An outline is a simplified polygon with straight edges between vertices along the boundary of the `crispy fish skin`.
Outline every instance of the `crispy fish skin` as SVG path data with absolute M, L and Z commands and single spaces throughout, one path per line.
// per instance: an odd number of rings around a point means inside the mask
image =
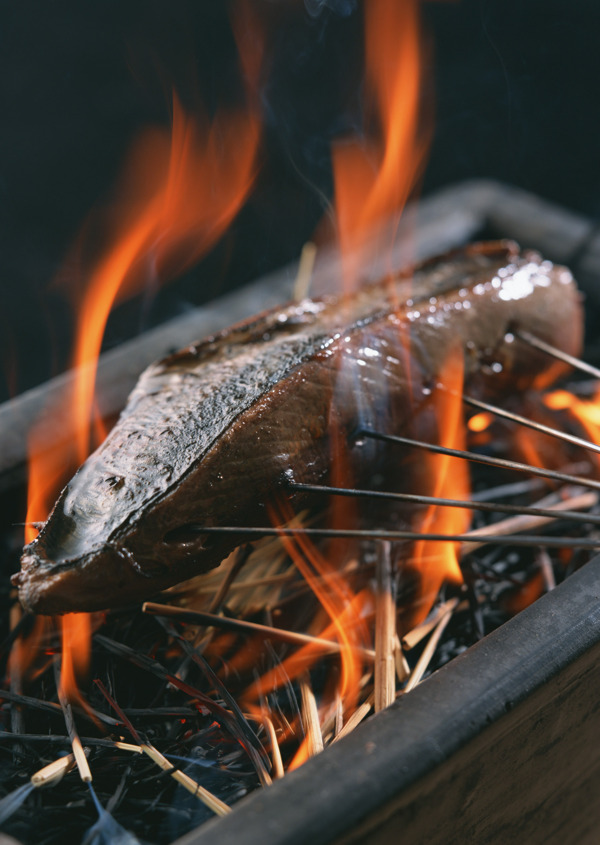
M 520 327 L 576 356 L 582 344 L 582 311 L 580 296 L 569 271 L 531 254 L 520 255 L 514 243 L 476 244 L 427 262 L 410 272 L 365 288 L 351 297 L 293 304 L 268 312 L 154 364 L 143 373 L 116 426 L 66 486 L 38 537 L 24 549 L 21 573 L 14 577 L 23 606 L 37 613 L 58 613 L 102 609 L 136 601 L 215 566 L 241 541 L 239 537 L 197 534 L 189 526 L 216 525 L 268 526 L 266 504 L 288 478 L 311 483 L 327 481 L 331 456 L 330 426 L 348 436 L 365 424 L 390 432 L 412 431 L 420 408 L 455 343 L 464 349 L 466 386 L 469 394 L 493 396 L 509 389 L 517 393 L 551 377 L 549 358 L 510 338 L 510 332 Z M 383 455 L 354 449 L 353 459 L 358 469 Z

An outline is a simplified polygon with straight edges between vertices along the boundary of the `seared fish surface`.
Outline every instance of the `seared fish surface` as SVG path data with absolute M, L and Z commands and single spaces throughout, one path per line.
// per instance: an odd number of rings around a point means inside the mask
M 267 502 L 292 479 L 307 483 L 327 482 L 331 466 L 332 434 L 346 439 L 354 472 L 368 482 L 372 468 L 386 464 L 385 443 L 355 449 L 351 434 L 366 425 L 391 433 L 409 433 L 450 352 L 458 344 L 464 352 L 466 388 L 471 395 L 495 396 L 509 389 L 516 394 L 549 377 L 549 358 L 510 338 L 518 327 L 576 356 L 582 343 L 582 312 L 579 294 L 569 272 L 533 254 L 521 255 L 513 243 L 491 243 L 470 246 L 363 289 L 353 296 L 293 303 L 258 316 L 154 364 L 143 373 L 120 418 L 104 443 L 91 455 L 62 492 L 39 536 L 23 550 L 22 571 L 15 578 L 23 605 L 34 612 L 55 613 L 100 609 L 133 602 L 218 565 L 241 538 L 198 533 L 195 526 L 268 526 Z

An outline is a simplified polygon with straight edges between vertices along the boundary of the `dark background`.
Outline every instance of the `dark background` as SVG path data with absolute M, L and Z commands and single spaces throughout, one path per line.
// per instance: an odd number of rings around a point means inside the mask
M 173 83 L 189 111 L 239 96 L 234 45 L 224 2 L 64 2 L 3 3 L 0 13 L 0 350 L 0 400 L 20 392 L 67 367 L 72 333 L 72 314 L 63 290 L 52 281 L 70 273 L 62 262 L 90 208 L 118 201 L 110 191 L 129 145 L 143 126 L 169 123 L 168 90 Z M 464 0 L 460 2 L 423 2 L 423 12 L 434 46 L 430 70 L 435 80 L 424 96 L 435 105 L 435 137 L 421 193 L 470 177 L 490 177 L 516 184 L 595 218 L 600 216 L 600 4 L 592 0 Z M 114 345 L 155 323 L 294 259 L 322 216 L 330 190 L 330 140 L 360 123 L 362 6 L 349 0 L 281 2 L 254 1 L 266 21 L 271 56 L 261 93 L 266 126 L 258 188 L 232 228 L 204 262 L 162 291 L 150 305 L 138 300 L 118 309 L 109 326 L 106 345 Z

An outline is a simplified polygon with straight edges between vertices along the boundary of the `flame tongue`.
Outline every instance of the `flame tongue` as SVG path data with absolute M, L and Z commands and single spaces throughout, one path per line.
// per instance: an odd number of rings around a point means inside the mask
M 245 45 L 252 53 L 241 57 L 247 80 L 248 106 L 238 112 L 219 111 L 212 121 L 195 121 L 186 114 L 175 96 L 173 104 L 173 123 L 170 135 L 156 131 L 146 133 L 135 146 L 122 181 L 125 200 L 117 218 L 109 226 L 108 246 L 103 256 L 91 267 L 81 271 L 90 279 L 84 293 L 75 297 L 79 317 L 73 360 L 76 373 L 70 394 L 61 399 L 72 407 L 71 428 L 65 439 L 65 449 L 46 450 L 43 420 L 33 431 L 30 440 L 30 454 L 26 544 L 35 541 L 38 523 L 46 519 L 57 493 L 94 446 L 90 423 L 93 415 L 95 373 L 106 322 L 114 303 L 143 290 L 149 283 L 171 279 L 209 250 L 225 231 L 248 196 L 256 174 L 260 128 L 255 102 L 262 44 L 249 8 L 243 7 Z M 63 622 L 63 666 L 61 687 L 68 697 L 77 694 L 76 675 L 81 673 L 87 663 L 90 623 L 87 614 L 68 615 Z M 96 440 L 102 439 L 104 432 L 96 425 Z
M 417 0 L 371 0 L 365 5 L 366 49 L 366 91 L 376 111 L 374 117 L 379 126 L 379 138 L 353 138 L 337 143 L 333 149 L 333 162 L 336 212 L 340 243 L 345 269 L 345 283 L 351 286 L 356 286 L 361 264 L 371 259 L 382 246 L 391 247 L 395 229 L 405 204 L 417 181 L 427 148 L 427 137 L 419 128 L 420 111 L 421 61 L 420 31 Z M 388 243 L 383 246 L 376 236 L 376 229 L 384 222 L 391 226 Z M 364 253 L 368 241 L 368 253 Z
M 87 673 L 90 657 L 91 621 L 91 614 L 85 613 L 68 614 L 61 618 L 62 632 L 62 655 L 60 685 L 60 690 L 69 700 L 84 703 L 84 699 L 80 696 L 78 680 L 81 681 Z
M 442 388 L 435 390 L 432 399 L 438 427 L 438 444 L 446 448 L 465 450 L 466 446 L 466 436 L 461 398 L 464 370 L 463 348 L 456 347 L 448 357 L 439 379 Z M 457 556 L 457 544 L 419 541 L 415 547 L 411 563 L 418 571 L 420 580 L 418 605 L 409 627 L 414 627 L 426 616 L 435 600 L 444 581 L 462 583 L 462 576 Z M 468 465 L 464 460 L 446 455 L 433 455 L 427 455 L 423 467 L 423 477 L 429 480 L 427 493 L 432 496 L 468 500 L 470 491 Z M 459 534 L 467 530 L 470 520 L 470 511 L 430 505 L 418 529 L 424 533 Z

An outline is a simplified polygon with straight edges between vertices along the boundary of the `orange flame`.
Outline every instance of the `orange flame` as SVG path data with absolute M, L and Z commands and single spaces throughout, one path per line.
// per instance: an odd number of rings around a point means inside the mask
M 34 676 L 39 669 L 35 664 L 39 661 L 40 655 L 44 653 L 45 641 L 52 632 L 52 617 L 39 616 L 34 619 L 31 631 L 26 635 L 22 634 L 15 639 L 9 655 L 7 671 L 8 677 L 18 685 L 22 682 Z M 17 622 L 21 615 L 20 606 L 15 604 L 14 608 L 17 614 L 17 618 L 13 618 L 13 612 L 11 609 L 11 627 Z
M 542 572 L 537 572 L 531 578 L 504 597 L 503 602 L 505 608 L 509 614 L 515 615 L 523 610 L 537 600 L 545 592 L 545 584 Z
M 328 621 L 323 625 L 322 614 L 317 613 L 312 623 L 310 633 L 316 637 L 340 643 L 339 677 L 332 678 L 331 688 L 322 694 L 320 707 L 326 709 L 339 700 L 343 712 L 351 712 L 358 700 L 364 656 L 358 650 L 369 645 L 368 616 L 372 614 L 370 593 L 365 590 L 355 593 L 335 563 L 324 556 L 305 535 L 299 534 L 295 536 L 281 535 L 282 544 L 316 597 Z M 306 672 L 322 655 L 322 645 L 310 643 L 298 649 L 274 668 L 255 680 L 242 695 L 244 708 L 257 713 L 257 702 L 262 702 L 268 694 Z M 275 525 L 286 523 L 294 525 L 297 521 L 288 502 L 283 500 L 271 508 L 271 519 Z M 289 768 L 299 767 L 306 758 L 308 746 L 302 742 Z M 289 725 L 282 738 L 296 733 Z
M 475 415 L 470 418 L 467 425 L 469 430 L 475 433 L 479 433 L 487 430 L 492 423 L 493 419 L 492 415 L 487 412 L 482 412 Z
M 376 137 L 347 139 L 336 144 L 332 152 L 337 226 L 346 285 L 357 284 L 360 266 L 378 248 L 383 223 L 396 227 L 403 208 L 418 178 L 427 144 L 419 126 L 419 106 L 421 79 L 420 38 L 417 0 L 371 0 L 365 7 L 366 93 L 373 106 Z M 296 537 L 282 536 L 282 543 L 325 610 L 330 622 L 318 636 L 337 639 L 341 647 L 339 684 L 334 692 L 345 711 L 354 706 L 359 696 L 362 665 L 356 649 L 367 641 L 365 621 L 372 598 L 366 592 L 355 594 L 335 566 L 335 560 L 343 560 L 350 544 L 343 542 L 329 543 L 327 557 L 304 536 L 299 533 Z M 351 487 L 351 470 L 344 432 L 337 432 L 335 401 L 329 421 L 332 449 L 330 473 L 332 484 Z M 249 704 L 283 682 L 280 666 L 255 682 L 245 693 Z M 283 663 L 285 678 L 293 678 L 307 669 L 307 658 L 316 657 L 317 650 L 306 645 Z M 355 523 L 356 504 L 347 500 L 335 500 L 331 509 L 332 525 L 339 527 Z M 273 513 L 274 524 L 289 522 L 293 515 L 287 503 L 282 501 Z M 308 754 L 305 742 L 297 752 L 291 767 L 299 766 Z
M 342 677 L 336 690 L 339 695 L 346 710 L 351 710 L 359 690 L 360 673 L 362 666 L 362 659 L 355 650 L 369 645 L 369 637 L 367 628 L 368 616 L 367 610 L 371 602 L 370 594 L 365 590 L 351 596 L 345 606 L 341 607 L 336 599 L 332 599 L 329 591 L 311 575 L 312 587 L 320 601 L 327 606 L 327 613 L 330 613 L 332 604 L 338 605 L 331 615 L 331 622 L 322 629 L 315 632 L 315 637 L 332 641 L 336 640 L 341 644 Z M 322 647 L 316 644 L 307 644 L 296 651 L 273 669 L 267 672 L 254 682 L 245 692 L 243 696 L 246 706 L 251 709 L 251 702 L 277 689 L 288 681 L 294 679 L 311 667 L 323 655 Z M 335 572 L 334 580 L 338 581 L 337 586 L 344 584 L 341 576 Z M 295 549 L 292 553 L 295 562 L 303 556 Z M 311 556 L 319 553 L 311 546 Z M 302 567 L 306 569 L 306 560 Z
M 341 674 L 338 692 L 345 708 L 354 706 L 359 690 L 359 683 L 362 664 L 356 650 L 368 642 L 369 637 L 361 605 L 344 577 L 319 551 L 305 535 L 299 534 L 293 537 L 282 534 L 281 540 L 287 552 L 318 599 L 330 619 L 330 625 L 318 635 L 325 638 L 335 637 L 341 647 Z M 279 507 L 271 513 L 274 525 L 288 522 L 295 517 L 288 503 L 280 500 Z M 306 669 L 306 657 L 312 647 L 308 645 L 294 656 L 296 660 L 304 660 L 303 669 Z
M 426 616 L 444 581 L 462 583 L 462 576 L 457 555 L 457 544 L 452 542 L 436 542 L 419 540 L 415 546 L 412 561 L 419 573 L 421 582 L 416 617 L 412 621 L 412 625 L 418 624 Z M 465 430 L 461 397 L 462 391 L 464 364 L 462 350 L 456 348 L 449 356 L 439 378 L 445 389 L 437 389 L 432 397 L 436 413 L 439 435 L 439 444 L 446 448 L 465 450 Z M 433 496 L 468 500 L 470 492 L 468 469 L 464 460 L 446 455 L 428 455 L 425 460 L 424 474 L 432 479 L 430 489 Z M 433 505 L 429 507 L 419 529 L 425 533 L 462 533 L 468 528 L 470 516 L 467 510 Z
M 375 110 L 381 136 L 379 140 L 354 138 L 335 144 L 333 151 L 333 164 L 335 191 L 335 203 L 340 245 L 345 266 L 346 283 L 354 284 L 357 280 L 358 262 L 367 258 L 361 254 L 369 238 L 371 248 L 375 249 L 374 230 L 383 223 L 396 225 L 406 202 L 419 177 L 428 144 L 426 134 L 420 130 L 421 40 L 417 0 L 371 0 L 365 5 L 366 49 L 366 93 Z
M 146 184 L 157 172 L 162 174 L 150 202 L 144 197 L 143 207 L 135 209 L 130 225 L 117 237 L 110 251 L 94 271 L 82 302 L 75 349 L 75 364 L 81 368 L 97 360 L 107 319 L 115 300 L 141 291 L 155 272 L 161 280 L 178 273 L 195 261 L 213 245 L 227 228 L 245 200 L 254 181 L 260 125 L 254 115 L 219 115 L 210 127 L 198 127 L 184 113 L 175 99 L 171 143 L 168 152 L 160 145 L 150 150 L 139 176 Z M 93 399 L 94 373 L 79 370 L 82 374 L 76 381 L 74 405 L 78 460 L 83 461 L 90 450 L 88 422 Z
M 78 319 L 73 360 L 75 372 L 71 394 L 63 399 L 72 410 L 70 435 L 65 450 L 45 448 L 45 427 L 42 420 L 31 435 L 26 542 L 31 542 L 37 534 L 36 522 L 46 519 L 52 502 L 74 469 L 87 457 L 92 446 L 92 427 L 96 366 L 108 317 L 114 303 L 141 291 L 150 283 L 170 279 L 203 256 L 224 233 L 248 196 L 256 175 L 260 127 L 253 100 L 257 81 L 259 39 L 245 39 L 251 54 L 242 57 L 250 106 L 239 112 L 218 111 L 213 120 L 193 121 L 174 96 L 172 133 L 146 132 L 134 148 L 122 182 L 126 201 L 110 229 L 106 251 L 89 272 L 89 283 L 77 302 Z M 86 614 L 74 614 L 63 619 L 63 669 L 61 683 L 69 694 L 76 690 L 75 677 L 86 665 L 89 646 L 90 621 Z M 244 6 L 246 23 L 251 11 Z
M 557 390 L 545 395 L 544 402 L 547 407 L 553 410 L 567 410 L 577 419 L 584 429 L 589 439 L 594 443 L 600 443 L 600 390 L 592 399 L 584 400 L 577 397 L 571 393 L 564 390 Z
M 71 699 L 76 701 L 85 707 L 85 702 L 79 691 L 79 683 L 85 675 L 89 667 L 91 632 L 91 623 L 92 615 L 87 613 L 79 613 L 77 614 L 67 614 L 61 618 L 62 634 L 62 653 L 60 682 L 61 692 Z

